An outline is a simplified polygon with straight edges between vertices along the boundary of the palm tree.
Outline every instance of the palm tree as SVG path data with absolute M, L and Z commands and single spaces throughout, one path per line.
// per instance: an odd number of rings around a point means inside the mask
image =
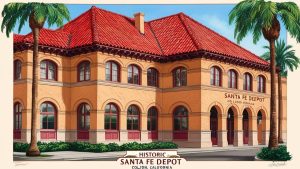
M 280 3 L 262 0 L 244 0 L 237 4 L 232 10 L 229 15 L 229 24 L 235 23 L 235 28 L 234 35 L 238 43 L 246 36 L 249 32 L 253 34 L 253 42 L 256 43 L 261 37 L 262 34 L 269 43 L 270 49 L 270 63 L 271 85 L 270 113 L 270 124 L 269 149 L 277 148 L 278 146 L 276 114 L 276 101 L 275 90 L 276 92 L 275 79 L 276 68 L 275 59 L 275 42 L 278 38 L 280 34 L 280 30 L 281 26 L 279 20 L 283 22 L 285 27 L 292 37 L 296 38 L 297 42 L 300 42 L 300 12 L 298 7 L 295 3 L 291 2 L 284 2 Z
M 292 46 L 290 45 L 286 45 L 286 43 L 282 40 L 277 40 L 275 44 L 275 53 L 276 67 L 280 68 L 280 73 L 276 74 L 278 75 L 278 101 L 279 99 L 278 106 L 278 111 L 279 116 L 278 121 L 278 141 L 279 143 L 283 143 L 282 134 L 282 120 L 281 122 L 283 112 L 282 101 L 282 85 L 281 80 L 282 82 L 282 77 L 287 77 L 288 71 L 288 70 L 293 71 L 298 68 L 298 67 L 300 63 L 300 59 L 296 56 L 295 55 L 295 50 L 292 50 Z M 268 61 L 270 60 L 270 52 L 265 52 L 261 57 Z M 265 49 L 270 50 L 269 46 L 264 46 Z
M 31 132 L 31 137 L 30 146 L 26 153 L 27 156 L 39 156 L 40 152 L 37 145 L 36 130 L 36 119 L 37 107 L 36 103 L 37 97 L 38 73 L 37 75 L 38 55 L 39 35 L 40 31 L 43 27 L 45 22 L 50 26 L 55 24 L 58 26 L 62 26 L 65 19 L 70 20 L 69 12 L 66 6 L 62 4 L 57 4 L 35 3 L 10 3 L 5 5 L 2 14 L 3 19 L 1 27 L 2 33 L 5 28 L 7 37 L 9 37 L 9 35 L 12 31 L 17 23 L 19 23 L 18 31 L 20 32 L 25 23 L 29 20 L 29 26 L 33 34 L 33 40 L 34 38 L 33 47 L 33 65 L 32 72 L 33 76 L 32 83 L 32 103 Z

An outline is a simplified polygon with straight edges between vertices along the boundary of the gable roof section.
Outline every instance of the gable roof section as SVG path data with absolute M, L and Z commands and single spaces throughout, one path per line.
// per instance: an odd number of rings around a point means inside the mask
M 165 61 L 172 56 L 176 56 L 180 55 L 185 56 L 190 53 L 200 52 L 208 52 L 220 56 L 260 65 L 261 66 L 269 66 L 269 63 L 247 50 L 232 42 L 186 15 L 182 13 L 177 14 L 154 20 L 145 23 L 145 33 L 141 34 L 135 27 L 134 23 L 134 19 L 115 13 L 94 7 L 92 8 L 66 24 L 62 27 L 56 30 L 42 29 L 40 33 L 40 46 L 46 46 L 49 48 L 53 47 L 57 49 L 63 50 L 67 53 L 72 50 L 88 46 L 99 45 L 119 50 L 126 50 L 127 53 L 138 52 L 138 56 L 143 55 L 150 57 L 150 55 L 164 59 Z M 33 44 L 32 32 L 26 35 L 14 35 L 14 44 Z

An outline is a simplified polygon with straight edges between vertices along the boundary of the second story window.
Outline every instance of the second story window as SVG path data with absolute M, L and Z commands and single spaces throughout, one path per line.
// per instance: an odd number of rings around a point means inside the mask
M 186 86 L 187 84 L 187 72 L 186 68 L 182 67 L 178 67 L 174 69 L 173 72 L 173 86 L 175 87 Z
M 52 61 L 48 60 L 43 60 L 42 62 L 41 60 L 40 67 L 40 77 L 41 79 L 50 80 L 57 80 L 57 68 L 56 64 Z
M 85 61 L 81 62 L 78 66 L 78 81 L 89 81 L 90 79 L 90 62 L 88 61 Z
M 147 85 L 150 86 L 158 87 L 158 72 L 157 70 L 153 68 L 149 68 L 147 71 Z
M 21 75 L 22 63 L 20 60 L 15 60 L 14 63 L 14 80 L 18 80 L 21 79 Z
M 230 69 L 232 70 L 229 70 L 228 75 L 228 87 L 231 88 L 237 89 L 237 74 L 234 70 Z
M 258 92 L 265 93 L 266 92 L 265 87 L 265 80 L 264 76 L 260 75 L 257 77 L 257 86 L 258 84 L 257 88 Z
M 141 84 L 141 80 L 140 71 L 139 67 L 135 65 L 129 65 L 128 68 L 128 83 L 140 85 Z
M 106 66 L 105 77 L 107 81 L 119 82 L 120 81 L 119 74 L 119 65 L 116 63 L 112 61 L 108 61 L 107 63 L 106 61 Z
M 219 67 L 213 66 L 212 68 L 211 66 L 210 73 L 210 84 L 216 86 L 221 86 L 221 78 L 222 76 L 221 71 Z
M 252 91 L 252 77 L 250 73 L 245 73 L 244 76 L 244 82 L 243 89 L 248 91 Z

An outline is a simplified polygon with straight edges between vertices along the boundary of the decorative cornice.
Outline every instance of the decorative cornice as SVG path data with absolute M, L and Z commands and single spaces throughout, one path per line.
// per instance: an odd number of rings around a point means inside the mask
M 121 48 L 95 43 L 91 44 L 73 48 L 67 49 L 51 46 L 39 45 L 39 51 L 47 53 L 70 57 L 77 55 L 99 51 L 106 53 L 118 55 L 128 57 L 157 62 L 164 63 L 197 58 L 203 58 L 208 59 L 215 60 L 227 63 L 234 64 L 260 70 L 269 71 L 271 66 L 263 64 L 231 56 L 212 52 L 203 50 L 199 50 L 186 53 L 183 53 L 166 56 L 159 55 L 130 50 L 128 49 Z M 33 50 L 33 43 L 20 42 L 22 43 L 14 43 L 14 52 L 18 52 L 26 50 Z

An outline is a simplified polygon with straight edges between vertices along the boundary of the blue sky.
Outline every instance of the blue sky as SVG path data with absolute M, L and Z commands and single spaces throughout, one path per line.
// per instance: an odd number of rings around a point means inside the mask
M 141 12 L 145 13 L 145 21 L 147 21 L 174 14 L 182 12 L 188 15 L 203 24 L 229 39 L 234 42 L 237 42 L 234 38 L 234 25 L 229 25 L 228 16 L 229 13 L 234 6 L 235 5 L 95 5 L 95 6 L 124 15 L 129 17 L 133 17 L 134 13 Z M 263 37 L 262 37 L 257 44 L 253 44 L 252 35 L 248 34 L 246 38 L 239 44 L 243 47 L 258 55 L 264 54 L 265 50 L 261 47 L 269 44 Z M 92 5 L 67 5 L 71 15 L 71 19 L 73 19 L 81 14 L 91 8 Z M 27 23 L 20 33 L 25 35 L 31 31 Z M 286 40 L 286 30 L 282 28 L 281 34 L 280 38 Z M 17 33 L 17 25 L 13 32 Z M 55 29 L 56 25 L 49 28 Z M 49 27 L 46 24 L 45 27 Z

